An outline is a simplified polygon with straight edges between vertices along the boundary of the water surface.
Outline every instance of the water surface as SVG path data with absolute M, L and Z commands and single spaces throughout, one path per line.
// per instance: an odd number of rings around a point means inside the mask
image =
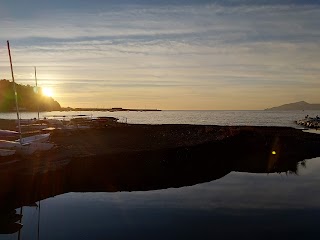
M 258 173 L 232 172 L 217 180 L 192 186 L 151 191 L 124 192 L 106 193 L 101 192 L 79 193 L 69 193 L 57 196 L 40 201 L 40 212 L 38 207 L 23 207 L 23 216 L 22 221 L 24 225 L 20 232 L 20 239 L 85 239 L 183 239 L 233 239 L 237 238 L 256 239 L 314 239 L 319 235 L 318 220 L 320 216 L 320 191 L 319 187 L 320 177 L 320 157 L 298 164 L 298 169 L 296 173 Z M 18 233 L 8 235 L 0 235 L 0 239 L 17 239 Z M 38 234 L 38 225 L 40 230 Z
M 84 114 L 90 117 L 107 116 L 118 117 L 123 122 L 139 124 L 200 124 L 205 125 L 209 124 L 220 125 L 240 125 L 263 126 L 279 126 L 300 127 L 294 123 L 297 120 L 303 119 L 306 115 L 313 116 L 319 115 L 319 111 L 233 111 L 228 110 L 224 111 L 168 111 L 146 112 L 95 112 L 77 111 L 61 112 L 57 111 L 53 112 L 44 112 L 40 113 L 40 117 L 65 116 Z M 29 119 L 37 117 L 37 113 L 23 112 L 21 114 L 21 118 L 25 119 Z M 1 113 L 0 118 L 7 119 L 16 119 L 16 113 Z
M 23 206 L 22 229 L 12 234 L 0 234 L 0 239 L 57 239 L 238 239 L 316 239 L 319 235 L 318 220 L 320 216 L 320 157 L 297 163 L 297 171 L 283 171 L 279 173 L 258 173 L 226 171 L 227 175 L 223 174 L 215 174 L 221 178 L 209 182 L 196 184 L 192 186 L 145 191 L 121 192 L 68 192 L 36 202 L 38 207 Z M 289 111 L 283 112 L 253 111 L 164 111 L 160 112 L 91 112 L 92 116 L 106 116 L 125 117 L 129 123 L 150 123 L 154 124 L 171 123 L 234 125 L 286 126 L 297 127 L 293 121 L 302 118 L 307 114 L 314 116 L 316 112 Z M 53 112 L 41 114 L 42 116 L 83 114 L 83 112 Z M 0 118 L 15 118 L 14 114 L 1 114 Z M 22 118 L 32 118 L 34 113 L 23 113 Z M 0 230 L 4 220 L 0 220 Z M 20 208 L 15 210 L 20 213 Z

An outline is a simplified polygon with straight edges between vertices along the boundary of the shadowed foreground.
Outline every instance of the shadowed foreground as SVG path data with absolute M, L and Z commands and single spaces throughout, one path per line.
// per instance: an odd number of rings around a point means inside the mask
M 121 125 L 116 127 L 68 132 L 62 131 L 53 132 L 51 140 L 56 144 L 56 148 L 45 155 L 41 154 L 26 158 L 1 159 L 0 172 L 0 208 L 3 213 L 18 207 L 28 205 L 40 200 L 68 192 L 95 192 L 140 191 L 186 186 L 211 181 L 222 177 L 233 171 L 264 173 L 279 172 L 297 172 L 297 162 L 320 156 L 320 135 L 304 133 L 302 131 L 290 128 L 264 127 L 233 127 L 211 126 L 181 125 Z

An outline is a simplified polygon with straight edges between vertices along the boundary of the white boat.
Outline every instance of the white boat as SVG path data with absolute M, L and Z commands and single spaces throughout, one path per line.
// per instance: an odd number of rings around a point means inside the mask
M 50 135 L 50 133 L 45 133 L 47 134 L 40 134 L 31 136 L 16 140 L 17 141 L 0 140 L 0 148 L 6 149 L 10 149 L 17 148 L 21 145 L 26 145 L 35 142 L 45 142 L 49 139 Z
M 49 140 L 50 134 L 51 133 L 47 133 L 43 134 L 39 134 L 27 137 L 25 137 L 20 140 L 16 140 L 16 142 L 20 142 L 22 145 L 34 142 L 45 142 Z
M 1 157 L 6 156 L 11 156 L 15 154 L 16 150 L 14 149 L 0 149 L 0 156 L 3 156 Z
M 21 144 L 20 143 L 16 141 L 0 140 L 0 149 L 13 149 L 19 147 Z
M 20 133 L 19 132 L 8 130 L 4 130 L 0 129 L 0 136 L 3 137 L 12 136 L 16 136 Z
M 51 149 L 51 148 L 55 145 L 51 143 L 41 142 L 34 141 L 36 142 L 30 142 L 22 144 L 19 143 L 21 142 L 14 141 L 10 141 L 0 140 L 0 152 L 0 156 L 7 156 L 15 154 L 13 153 L 28 155 L 32 154 L 37 151 L 47 151 Z

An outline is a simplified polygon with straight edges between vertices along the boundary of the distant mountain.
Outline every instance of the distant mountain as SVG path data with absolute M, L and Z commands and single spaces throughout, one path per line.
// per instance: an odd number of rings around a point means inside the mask
M 267 110 L 320 110 L 320 104 L 311 104 L 304 101 L 299 101 L 301 102 L 298 102 L 286 104 L 280 106 L 264 109 Z
M 25 86 L 25 85 L 16 84 L 16 88 L 17 92 L 19 109 L 26 111 L 38 111 L 38 107 L 40 111 L 51 111 L 60 110 L 61 108 L 60 104 L 51 97 L 44 96 L 42 93 L 42 90 L 39 86 L 39 94 L 36 93 L 34 87 L 29 85 Z M 15 111 L 15 99 L 13 87 L 13 83 L 7 80 L 0 80 L 0 112 L 10 112 Z

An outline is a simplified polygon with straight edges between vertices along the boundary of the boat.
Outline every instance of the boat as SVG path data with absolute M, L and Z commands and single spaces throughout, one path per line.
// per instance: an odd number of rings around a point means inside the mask
M 0 137 L 4 137 L 11 136 L 9 137 L 13 136 L 17 136 L 19 133 L 20 132 L 8 130 L 4 130 L 0 129 Z
M 44 134 L 40 134 L 34 135 L 27 137 L 25 137 L 20 140 L 16 140 L 16 141 L 20 141 L 22 145 L 34 142 L 45 142 L 49 140 L 50 134 L 51 133 L 46 133 Z
M 19 140 L 14 141 L 10 141 L 0 140 L 0 148 L 11 149 L 16 150 L 17 153 L 22 154 L 30 155 L 37 151 L 46 151 L 52 148 L 54 144 L 50 143 L 44 143 L 49 139 L 50 133 L 34 135 L 29 137 L 22 138 L 21 124 L 19 114 L 19 109 L 18 104 L 16 87 L 14 78 L 12 62 L 10 47 L 9 41 L 7 41 L 8 52 L 9 56 L 13 86 L 15 97 L 16 108 L 17 118 L 18 123 L 19 135 L 20 135 Z
M 4 140 L 0 140 L 0 149 L 2 148 L 7 149 L 18 148 L 20 144 L 21 145 L 25 145 L 29 144 L 33 142 L 44 142 L 48 140 L 50 136 L 49 132 L 45 134 L 40 134 L 27 137 L 22 138 L 14 141 Z
M 44 142 L 38 141 L 40 142 L 34 141 L 30 141 L 25 143 L 21 143 L 17 141 L 12 141 L 0 140 L 0 152 L 0 156 L 8 156 L 12 155 L 16 153 L 26 155 L 30 155 L 38 151 L 47 151 L 51 149 L 55 145 L 52 143 Z
M 13 140 L 17 138 L 18 135 L 19 137 L 19 132 L 8 130 L 4 130 L 0 129 L 0 139 L 7 140 Z

